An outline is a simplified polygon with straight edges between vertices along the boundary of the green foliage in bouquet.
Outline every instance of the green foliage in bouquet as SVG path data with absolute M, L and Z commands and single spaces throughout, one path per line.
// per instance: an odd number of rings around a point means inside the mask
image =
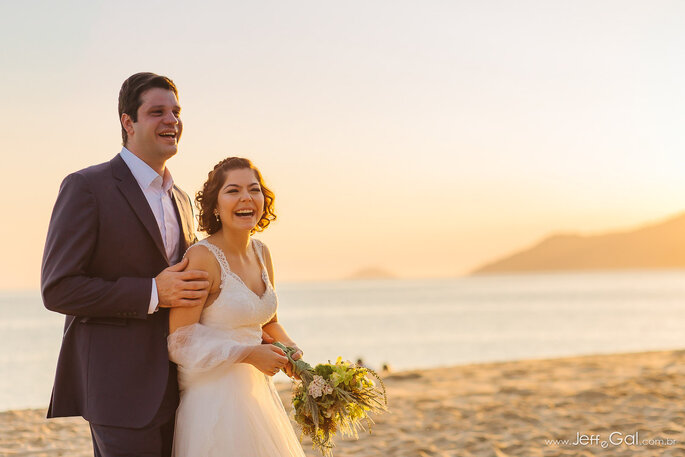
M 335 363 L 319 364 L 313 367 L 302 360 L 293 360 L 292 356 L 296 349 L 277 343 L 272 343 L 284 351 L 293 365 L 294 371 L 302 380 L 294 384 L 293 395 L 294 417 L 301 428 L 302 434 L 311 437 L 314 447 L 319 449 L 325 457 L 332 456 L 333 438 L 337 432 L 357 439 L 359 430 L 369 429 L 373 421 L 368 414 L 387 411 L 387 399 L 386 390 L 382 380 L 373 370 L 344 361 L 339 357 Z M 381 389 L 377 388 L 373 381 L 366 375 L 370 374 L 379 381 Z

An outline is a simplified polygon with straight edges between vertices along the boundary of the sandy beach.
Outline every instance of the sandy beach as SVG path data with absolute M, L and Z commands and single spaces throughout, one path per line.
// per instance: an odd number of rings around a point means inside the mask
M 390 412 L 377 418 L 372 434 L 363 434 L 358 441 L 338 439 L 335 455 L 339 457 L 391 456 L 404 457 L 442 456 L 478 457 L 595 456 L 685 456 L 685 351 L 664 351 L 467 365 L 387 374 L 385 378 L 390 401 Z M 88 427 L 81 418 L 45 419 L 45 409 L 0 412 L 0 456 L 92 456 Z M 290 386 L 283 384 L 278 387 L 285 404 L 289 405 Z M 318 455 L 305 440 L 304 446 L 307 456 Z

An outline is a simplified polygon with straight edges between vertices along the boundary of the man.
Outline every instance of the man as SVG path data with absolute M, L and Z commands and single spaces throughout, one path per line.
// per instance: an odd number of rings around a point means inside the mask
M 111 161 L 69 174 L 61 185 L 49 226 L 42 267 L 42 294 L 46 308 L 67 315 L 48 417 L 82 415 L 90 424 L 95 456 L 167 456 L 171 454 L 175 410 L 179 404 L 175 365 L 169 363 L 167 350 L 168 308 L 176 306 L 193 306 L 204 301 L 208 289 L 207 273 L 198 271 L 183 271 L 188 260 L 179 261 L 188 246 L 195 241 L 191 202 L 187 194 L 174 185 L 165 162 L 177 153 L 182 126 L 176 86 L 170 79 L 151 73 L 138 73 L 124 81 L 119 96 L 119 113 L 124 147 Z

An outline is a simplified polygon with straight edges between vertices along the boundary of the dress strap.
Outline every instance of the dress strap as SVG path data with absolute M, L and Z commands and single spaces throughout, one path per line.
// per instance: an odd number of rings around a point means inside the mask
M 262 266 L 263 264 L 264 266 L 263 251 L 263 244 L 260 240 L 253 238 L 251 239 L 253 246 L 254 250 Z
M 260 269 L 263 275 L 268 279 L 268 273 L 266 268 L 266 264 L 263 257 L 263 244 L 259 239 L 252 238 L 251 241 L 255 252 L 258 258 L 260 265 Z
M 228 262 L 222 250 L 217 246 L 205 239 L 197 242 L 193 246 L 197 245 L 201 245 L 205 247 L 210 250 L 217 260 L 221 268 L 222 273 L 222 277 L 224 277 L 231 272 Z

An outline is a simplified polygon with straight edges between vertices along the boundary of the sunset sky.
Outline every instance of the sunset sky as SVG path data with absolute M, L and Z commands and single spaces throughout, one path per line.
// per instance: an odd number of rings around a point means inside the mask
M 402 277 L 443 277 L 464 274 L 482 263 L 529 245 L 552 232 L 596 233 L 658 220 L 685 210 L 685 3 L 677 1 L 364 1 L 326 2 L 309 0 L 236 2 L 116 1 L 5 2 L 0 3 L 0 155 L 0 238 L 4 241 L 0 273 L 0 289 L 37 288 L 46 227 L 61 179 L 72 171 L 111 159 L 121 147 L 116 98 L 123 79 L 142 70 L 171 76 L 179 89 L 185 127 L 179 154 L 167 164 L 177 184 L 193 196 L 215 163 L 231 154 L 251 158 L 276 194 L 278 221 L 259 237 L 272 247 L 278 281 L 337 279 L 367 267 L 382 267 Z

